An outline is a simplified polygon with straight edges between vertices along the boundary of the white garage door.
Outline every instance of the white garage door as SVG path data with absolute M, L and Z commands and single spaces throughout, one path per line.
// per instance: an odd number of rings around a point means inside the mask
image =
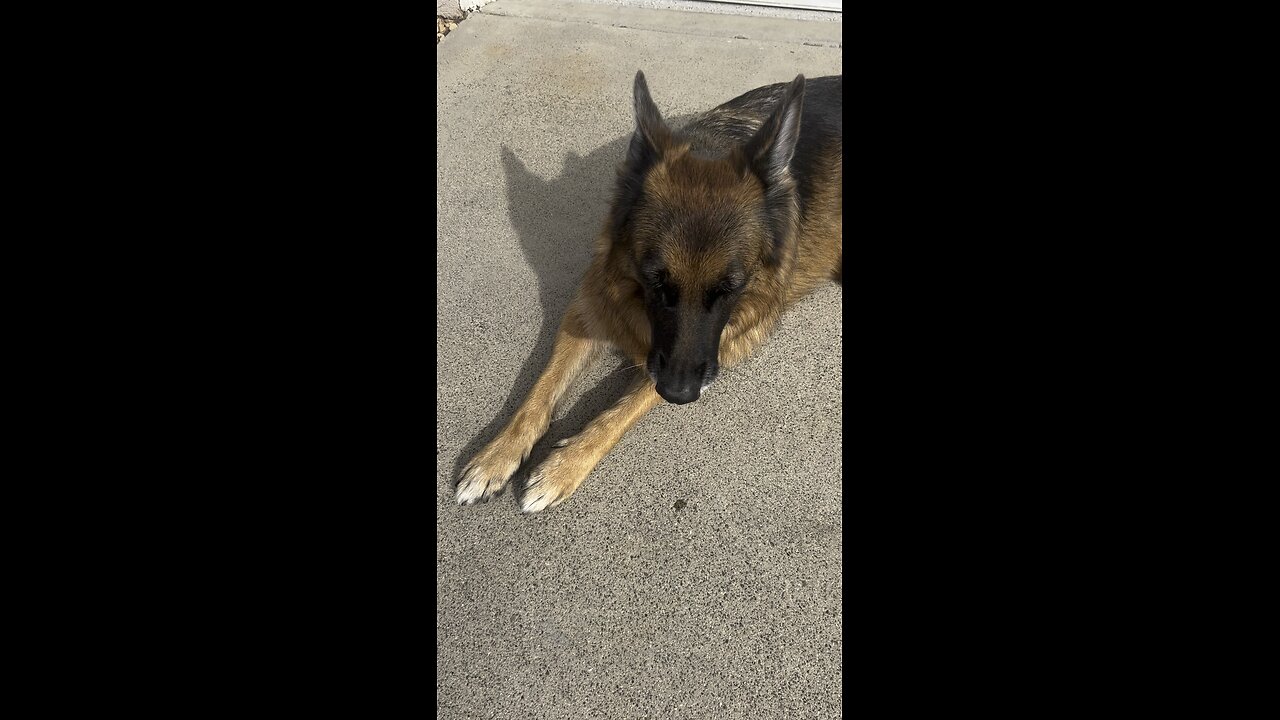
M 842 12 L 842 0 L 710 0 L 708 1 L 736 4 L 749 4 L 775 7 L 820 10 Z

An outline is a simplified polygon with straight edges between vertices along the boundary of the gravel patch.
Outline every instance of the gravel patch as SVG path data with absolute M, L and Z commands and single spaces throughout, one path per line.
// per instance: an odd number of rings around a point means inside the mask
M 470 16 L 470 13 L 464 13 L 462 18 L 457 20 L 441 16 L 437 16 L 437 45 L 451 32 L 457 27 L 458 23 Z

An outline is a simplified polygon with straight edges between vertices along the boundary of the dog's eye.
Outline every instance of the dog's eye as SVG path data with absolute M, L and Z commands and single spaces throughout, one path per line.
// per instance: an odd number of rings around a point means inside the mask
M 675 288 L 664 284 L 659 284 L 658 289 L 664 306 L 668 308 L 674 307 L 678 301 L 678 294 Z
M 664 307 L 670 308 L 675 306 L 678 301 L 678 292 L 675 287 L 671 286 L 666 283 L 668 277 L 666 271 L 660 271 L 651 276 L 649 287 L 649 291 L 653 297 L 660 299 Z
M 709 290 L 707 297 L 708 304 L 712 304 L 719 300 L 732 295 L 739 291 L 740 287 L 735 283 L 731 281 L 725 281 L 714 287 Z

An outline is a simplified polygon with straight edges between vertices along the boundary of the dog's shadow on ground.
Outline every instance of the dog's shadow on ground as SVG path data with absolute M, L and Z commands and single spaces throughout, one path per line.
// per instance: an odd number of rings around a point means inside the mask
M 500 412 L 478 437 L 473 438 L 456 459 L 451 478 L 455 487 L 464 465 L 505 426 L 527 395 L 547 363 L 562 318 L 591 259 L 595 238 L 605 221 L 616 180 L 617 166 L 624 160 L 630 132 L 583 157 L 570 153 L 558 178 L 545 180 L 529 170 L 519 156 L 521 149 L 502 146 L 500 150 L 505 176 L 510 217 L 526 260 L 536 275 L 543 315 L 538 338 L 515 381 Z M 571 436 L 620 398 L 638 371 L 625 366 L 608 374 L 564 415 L 555 420 L 508 485 L 519 494 L 529 474 L 549 454 L 558 440 Z M 598 362 L 615 363 L 619 355 L 604 354 Z M 674 127 L 683 124 L 687 116 L 671 120 Z

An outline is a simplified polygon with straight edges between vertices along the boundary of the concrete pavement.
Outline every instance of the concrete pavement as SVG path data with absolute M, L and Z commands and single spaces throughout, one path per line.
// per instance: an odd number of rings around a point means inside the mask
M 726 371 L 701 399 L 687 406 L 661 405 L 632 430 L 565 504 L 539 515 L 521 515 L 509 493 L 483 506 L 457 507 L 452 487 L 461 465 L 506 422 L 549 356 L 552 335 L 589 258 L 591 240 L 603 221 L 617 164 L 633 126 L 630 86 L 636 69 L 644 69 L 656 103 L 673 123 L 763 84 L 841 73 L 840 24 L 563 3 L 551 0 L 497 0 L 465 20 L 437 46 L 437 718 L 835 718 L 841 715 L 841 525 L 842 289 L 832 283 L 786 314 L 775 337 L 747 364 Z M 526 474 L 557 440 L 572 435 L 620 394 L 629 376 L 621 357 L 609 356 L 573 387 L 550 431 L 517 476 Z

